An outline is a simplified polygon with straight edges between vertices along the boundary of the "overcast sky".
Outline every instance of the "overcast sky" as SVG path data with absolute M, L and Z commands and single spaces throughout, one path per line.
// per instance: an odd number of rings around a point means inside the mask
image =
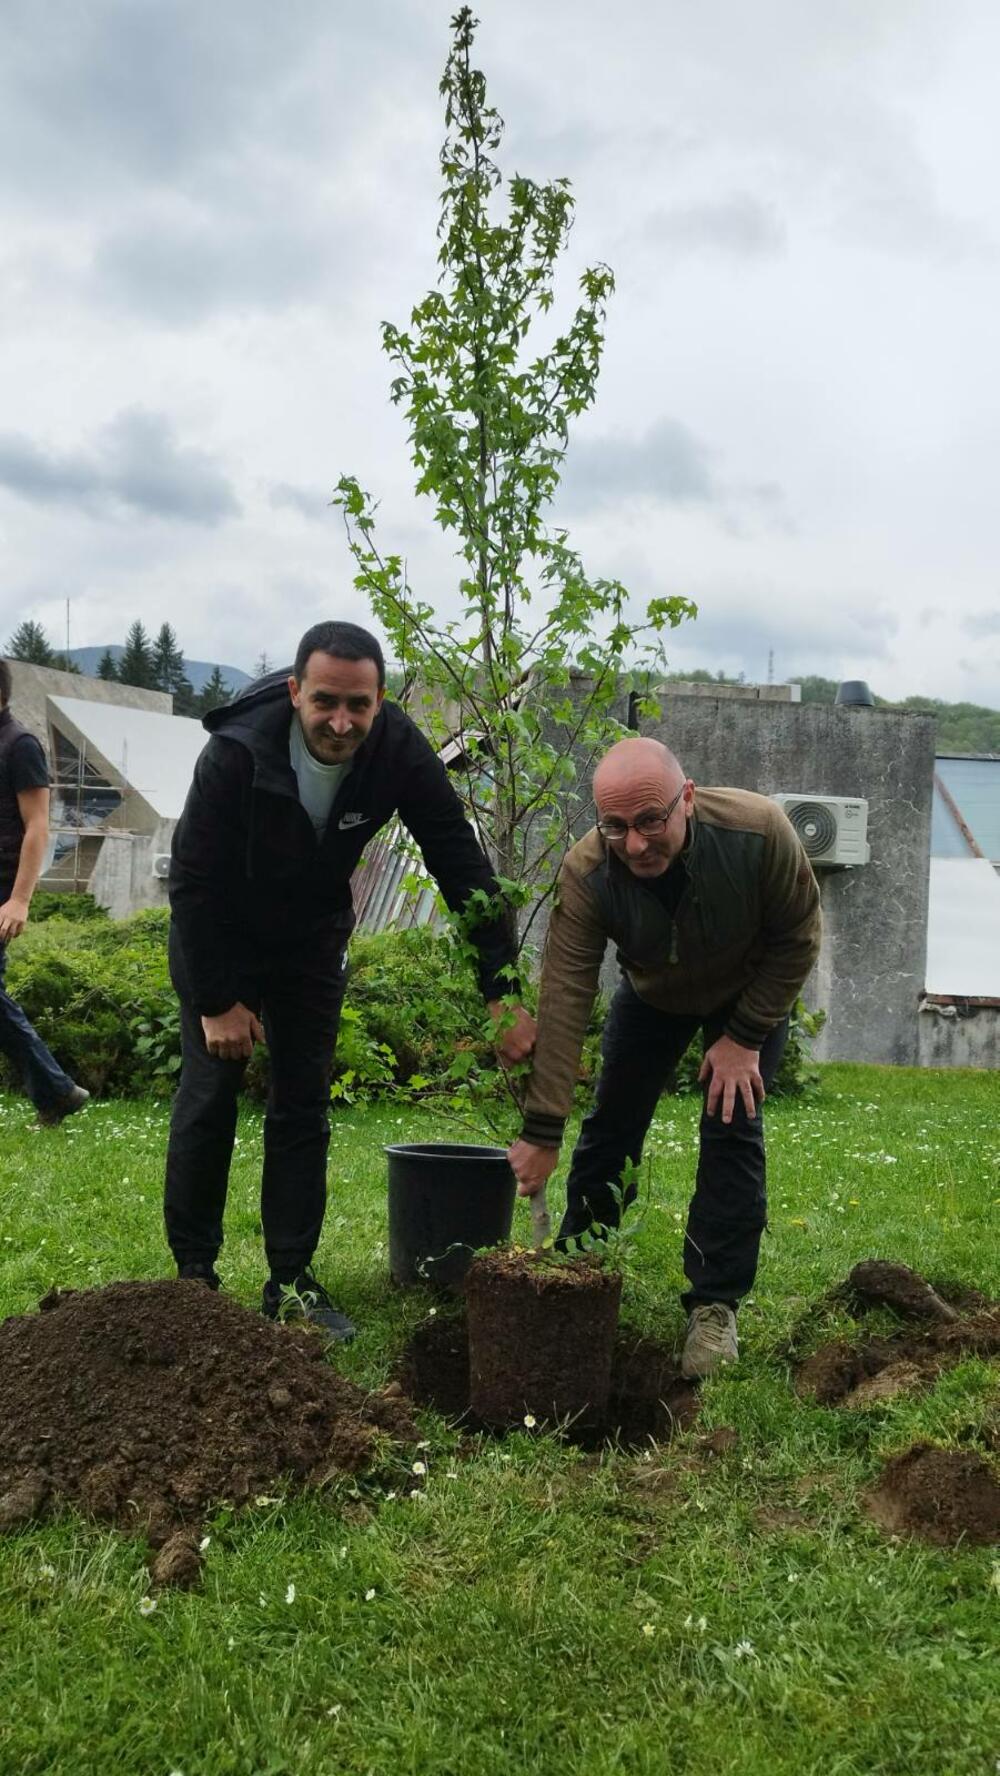
M 584 264 L 606 259 L 618 277 L 596 407 L 577 425 L 558 509 L 592 572 L 617 574 L 641 597 L 676 590 L 697 600 L 701 615 L 672 638 L 671 662 L 764 677 L 806 672 L 866 678 L 885 696 L 919 692 L 1000 705 L 998 504 L 1000 252 L 1000 8 L 980 0 L 483 0 L 477 58 L 507 124 L 504 170 L 572 179 L 578 214 L 563 279 L 568 297 Z M 446 606 L 456 571 L 412 493 L 402 417 L 389 406 L 378 322 L 402 320 L 433 280 L 441 118 L 437 90 L 453 7 L 424 0 L 210 0 L 0 0 L 4 48 L 0 69 L 0 645 L 30 615 L 62 646 L 68 597 L 73 645 L 121 641 L 130 621 L 173 622 L 186 654 L 251 668 L 262 650 L 280 662 L 307 625 L 328 614 L 367 620 L 329 496 L 340 472 L 353 471 L 382 500 L 383 541 L 407 555 L 414 588 Z

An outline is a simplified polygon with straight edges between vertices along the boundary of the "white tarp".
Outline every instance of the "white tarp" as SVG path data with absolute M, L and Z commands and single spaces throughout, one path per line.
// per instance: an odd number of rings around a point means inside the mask
M 960 997 L 1000 998 L 1000 878 L 989 860 L 970 857 L 961 859 L 931 857 L 930 876 L 926 982 L 927 993 Z
M 161 819 L 177 819 L 181 813 L 196 759 L 209 738 L 199 720 L 162 714 L 117 705 L 59 697 L 48 698 L 54 710 L 69 721 L 101 762 L 123 782 L 131 786 Z

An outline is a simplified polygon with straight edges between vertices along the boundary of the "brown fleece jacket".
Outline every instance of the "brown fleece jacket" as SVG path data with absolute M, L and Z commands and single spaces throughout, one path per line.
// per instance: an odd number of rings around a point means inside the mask
M 821 918 L 818 885 L 797 836 L 781 809 L 768 797 L 732 788 L 697 788 L 686 846 L 679 860 L 686 881 L 674 916 L 605 844 L 595 828 L 572 848 L 561 866 L 542 965 L 537 1045 L 525 1109 L 523 1138 L 536 1144 L 558 1146 L 571 1105 L 582 1046 L 608 939 L 617 944 L 619 961 L 639 996 L 670 1014 L 703 1016 L 729 1005 L 725 1031 L 737 1042 L 755 1050 L 791 1008 L 820 950 Z

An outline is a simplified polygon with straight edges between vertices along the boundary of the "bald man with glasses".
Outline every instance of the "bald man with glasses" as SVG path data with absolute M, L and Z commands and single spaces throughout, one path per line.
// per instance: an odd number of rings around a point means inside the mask
M 637 1164 L 660 1094 L 698 1030 L 705 1038 L 699 1160 L 683 1248 L 688 1324 L 681 1368 L 690 1379 L 701 1379 L 737 1356 L 736 1309 L 753 1284 L 766 1213 L 766 1164 L 761 1106 L 786 1042 L 789 1013 L 820 950 L 821 922 L 818 887 L 807 858 L 785 815 L 770 798 L 737 789 L 697 789 L 665 745 L 639 737 L 618 742 L 602 759 L 593 779 L 597 824 L 568 854 L 561 868 L 543 961 L 536 1050 L 521 1135 L 509 1152 L 521 1194 L 534 1195 L 555 1170 L 606 945 L 615 942 L 623 974 L 605 1025 L 600 1076 L 571 1161 L 560 1239 L 618 1225 L 626 1164 Z

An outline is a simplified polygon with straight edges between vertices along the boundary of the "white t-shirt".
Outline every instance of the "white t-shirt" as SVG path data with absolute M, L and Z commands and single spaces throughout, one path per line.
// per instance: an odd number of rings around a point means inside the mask
M 343 763 L 325 764 L 316 759 L 307 748 L 298 716 L 294 714 L 290 727 L 290 760 L 297 782 L 299 799 L 311 819 L 319 839 L 323 839 L 330 811 L 342 780 L 352 768 L 352 759 Z

